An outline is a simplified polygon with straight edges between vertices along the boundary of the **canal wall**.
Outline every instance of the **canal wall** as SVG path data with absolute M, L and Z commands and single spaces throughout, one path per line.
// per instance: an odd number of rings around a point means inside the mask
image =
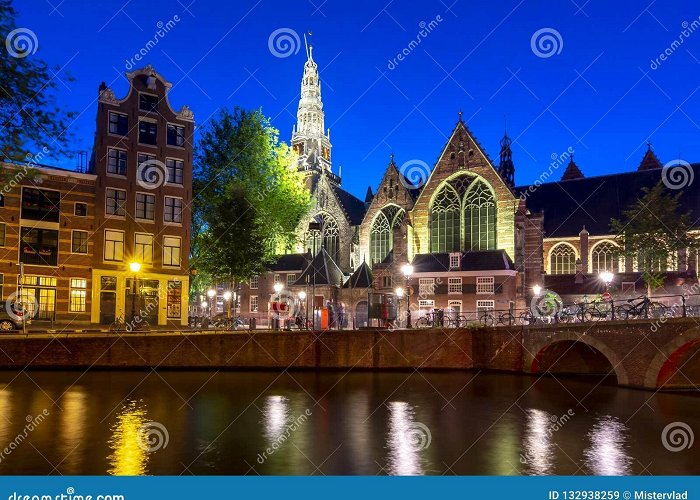
M 619 385 L 656 389 L 700 388 L 700 328 L 693 318 L 663 321 L 609 322 L 596 324 L 552 325 L 464 329 L 380 330 L 314 332 L 160 332 L 117 334 L 77 334 L 5 335 L 0 338 L 0 369 L 42 368 L 163 369 L 400 369 L 467 369 L 494 370 L 527 373 L 590 374 L 614 374 Z

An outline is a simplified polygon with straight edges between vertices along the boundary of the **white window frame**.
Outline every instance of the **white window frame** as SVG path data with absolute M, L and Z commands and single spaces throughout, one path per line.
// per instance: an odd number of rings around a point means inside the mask
M 456 269 L 460 269 L 461 265 L 461 253 L 457 252 L 451 252 L 449 255 L 449 269 L 452 270 Z
M 294 273 L 288 273 L 286 277 L 286 282 L 288 287 L 293 285 L 293 284 L 296 280 L 296 274 Z
M 69 295 L 69 312 L 78 313 L 87 311 L 87 279 L 83 278 L 70 278 L 69 281 L 70 288 Z M 82 297 L 82 308 L 76 309 L 73 308 L 73 298 L 74 292 L 78 292 L 76 296 Z M 75 286 L 77 285 L 83 285 L 81 286 Z
M 435 305 L 435 301 L 432 299 L 419 299 L 418 304 L 419 308 L 433 308 Z
M 494 311 L 495 309 L 495 301 L 493 300 L 477 300 L 476 303 L 477 313 L 489 311 Z
M 459 295 L 463 294 L 462 281 L 461 276 L 456 278 L 448 278 L 448 294 Z
M 419 278 L 419 295 L 421 296 L 434 295 L 435 291 L 435 278 Z
M 459 311 L 462 312 L 462 305 L 463 301 L 461 300 L 448 300 L 447 308 L 454 308 L 454 306 L 458 306 L 459 307 Z
M 249 312 L 252 313 L 258 313 L 259 306 L 258 301 L 258 296 L 256 295 L 252 295 L 250 296 L 249 297 Z
M 103 260 L 106 262 L 122 262 L 124 259 L 124 250 L 125 232 L 122 230 L 109 229 L 105 229 L 104 234 L 104 239 Z M 117 251 L 120 245 L 120 253 L 121 257 L 118 259 L 107 259 L 108 249 L 108 243 L 112 243 L 112 250 L 111 254 L 116 257 Z M 108 233 L 121 234 L 121 240 L 108 240 L 107 235 Z
M 256 275 L 251 277 L 249 283 L 249 289 L 258 289 L 259 287 L 259 276 Z
M 494 277 L 476 277 L 476 294 L 493 294 L 495 291 L 495 281 Z
M 278 273 L 276 273 L 275 275 L 274 273 L 273 284 L 277 284 L 281 283 L 281 275 Z

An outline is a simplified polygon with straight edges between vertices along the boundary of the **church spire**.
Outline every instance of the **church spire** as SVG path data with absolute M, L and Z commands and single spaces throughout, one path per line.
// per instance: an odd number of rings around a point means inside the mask
M 512 141 L 507 134 L 507 131 L 504 131 L 504 136 L 500 142 L 501 147 L 500 156 L 500 160 L 498 169 L 498 173 L 506 184 L 511 188 L 513 188 L 515 184 L 514 179 L 514 164 L 512 158 L 512 151 L 511 147 Z
M 637 170 L 640 171 L 658 169 L 662 168 L 663 166 L 658 158 L 654 152 L 652 148 L 651 142 L 647 142 L 647 150 Z
M 304 67 L 301 83 L 301 91 L 297 114 L 297 123 L 291 139 L 292 146 L 299 156 L 299 168 L 312 175 L 324 172 L 331 172 L 331 156 L 330 131 L 326 132 L 324 128 L 324 115 L 318 66 L 313 57 L 313 46 L 309 45 L 306 52 L 307 58 Z
M 573 152 L 570 155 L 570 161 L 561 179 L 563 181 L 573 180 L 580 179 L 584 178 L 584 175 L 574 161 Z

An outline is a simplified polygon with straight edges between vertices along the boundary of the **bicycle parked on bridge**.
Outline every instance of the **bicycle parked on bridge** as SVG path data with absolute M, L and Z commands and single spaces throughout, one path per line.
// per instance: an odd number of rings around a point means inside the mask
M 659 318 L 668 316 L 668 307 L 661 303 L 651 301 L 648 296 L 643 295 L 636 298 L 627 300 L 627 303 L 620 306 L 615 310 L 617 318 L 624 320 L 630 319 L 649 318 Z
M 416 328 L 425 328 L 448 327 L 450 323 L 449 318 L 446 318 L 442 310 L 437 310 L 427 313 L 426 315 L 418 319 L 416 323 Z
M 500 326 L 498 325 L 509 326 L 515 324 L 515 319 L 513 315 L 510 311 L 500 311 L 486 310 L 481 312 L 479 320 L 484 326 Z

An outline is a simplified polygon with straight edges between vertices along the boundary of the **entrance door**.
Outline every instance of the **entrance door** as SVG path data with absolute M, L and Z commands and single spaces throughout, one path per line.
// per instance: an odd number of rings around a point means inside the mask
M 368 327 L 368 308 L 367 301 L 361 301 L 356 305 L 355 316 L 355 321 L 354 328 Z
M 116 292 L 102 291 L 100 294 L 100 324 L 106 325 L 110 325 L 116 320 Z

